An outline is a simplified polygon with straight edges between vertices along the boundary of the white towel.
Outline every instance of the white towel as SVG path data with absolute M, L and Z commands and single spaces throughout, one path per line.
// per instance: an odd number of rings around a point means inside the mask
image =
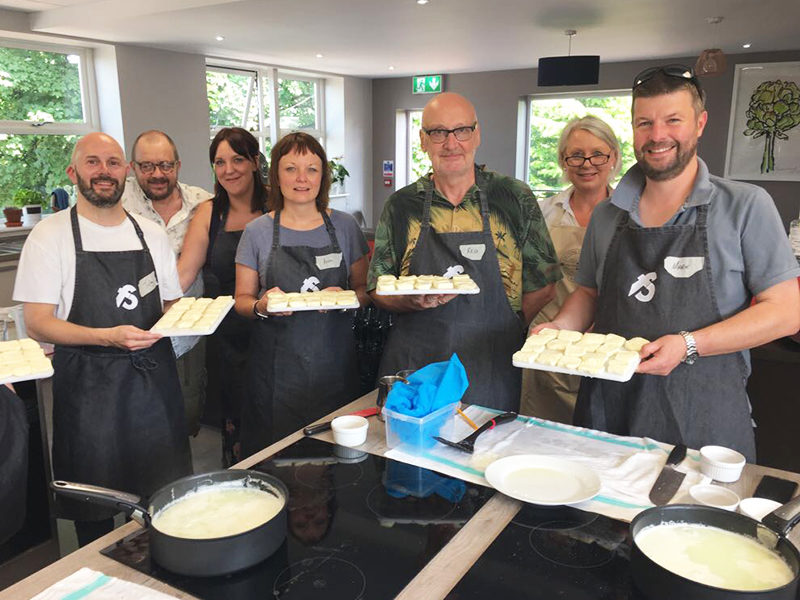
M 150 589 L 144 586 L 108 576 L 100 572 L 87 568 L 81 568 L 80 570 L 54 584 L 36 596 L 31 600 L 175 600 L 172 596 Z
M 588 429 L 575 427 L 531 417 L 520 416 L 514 422 L 503 424 L 481 435 L 475 445 L 475 452 L 471 455 L 440 444 L 419 455 L 404 452 L 402 446 L 391 449 L 385 455 L 389 458 L 416 465 L 475 483 L 489 486 L 483 475 L 487 466 L 496 459 L 519 454 L 534 454 L 562 458 L 582 464 L 594 470 L 601 479 L 601 491 L 593 499 L 574 505 L 581 509 L 628 521 L 642 510 L 653 506 L 647 496 L 664 464 L 671 446 L 646 438 L 618 436 Z M 686 492 L 693 484 L 710 481 L 699 472 L 699 453 L 691 449 L 678 469 L 687 474 L 672 502 L 686 499 Z M 473 429 L 457 414 L 451 428 L 444 437 L 457 441 L 469 435 Z M 464 411 L 472 420 L 481 425 L 499 412 L 472 404 Z

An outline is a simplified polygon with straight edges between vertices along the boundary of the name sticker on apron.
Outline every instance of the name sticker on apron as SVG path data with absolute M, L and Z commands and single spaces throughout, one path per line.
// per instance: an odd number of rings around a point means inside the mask
M 155 271 L 153 271 L 141 279 L 138 284 L 138 288 L 140 297 L 144 297 L 151 292 L 156 288 L 158 284 L 156 276 Z
M 321 270 L 337 268 L 341 265 L 343 254 L 340 252 L 315 257 L 317 268 Z
M 470 260 L 478 261 L 482 259 L 486 249 L 486 245 L 482 243 L 480 244 L 463 244 L 458 247 L 462 256 Z
M 669 256 L 664 259 L 664 267 L 668 274 L 676 278 L 688 278 L 703 269 L 704 263 L 704 256 L 688 257 L 681 257 Z

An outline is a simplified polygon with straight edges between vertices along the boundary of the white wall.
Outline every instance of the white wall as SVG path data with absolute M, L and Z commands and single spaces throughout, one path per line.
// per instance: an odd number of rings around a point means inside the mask
M 350 174 L 346 186 L 349 195 L 348 202 L 349 212 L 361 211 L 367 224 L 372 224 L 372 182 L 370 170 L 372 166 L 372 80 L 350 77 L 344 77 L 344 164 Z

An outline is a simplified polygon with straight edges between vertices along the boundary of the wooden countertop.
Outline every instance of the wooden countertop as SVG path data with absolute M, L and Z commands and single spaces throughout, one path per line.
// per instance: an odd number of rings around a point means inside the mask
M 429 600 L 443 599 L 517 513 L 522 504 L 499 493 L 493 496 L 431 561 L 427 564 L 396 598 L 402 600 L 425 598 Z M 0 600 L 18 600 L 31 597 L 83 567 L 88 567 L 114 577 L 148 586 L 176 597 L 190 599 L 194 597 L 100 554 L 101 549 L 136 531 L 140 525 L 130 522 L 10 587 L 0 592 Z M 763 474 L 770 474 L 800 483 L 800 474 L 747 464 L 739 482 L 726 485 L 743 497 L 749 497 Z M 264 460 L 302 437 L 302 432 L 297 432 L 238 463 L 234 468 L 247 468 Z M 359 448 L 374 454 L 382 454 L 386 450 L 384 425 L 376 419 L 371 419 L 367 442 Z M 339 415 L 374 406 L 377 391 L 373 391 L 326 417 L 323 421 Z M 800 547 L 800 526 L 788 537 Z M 327 431 L 315 437 L 332 442 L 332 433 Z

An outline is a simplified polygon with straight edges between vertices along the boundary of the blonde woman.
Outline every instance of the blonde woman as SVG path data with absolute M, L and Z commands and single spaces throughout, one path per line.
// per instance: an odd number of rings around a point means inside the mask
M 575 288 L 574 278 L 585 232 L 594 208 L 611 194 L 610 183 L 620 170 L 621 156 L 619 143 L 612 129 L 602 119 L 590 115 L 569 121 L 561 133 L 558 146 L 558 156 L 564 179 L 571 184 L 566 189 L 539 203 L 565 277 L 556 284 L 556 297 L 538 313 L 531 325 L 552 321 L 565 299 Z M 525 414 L 566 423 L 571 423 L 581 377 L 544 371 L 524 370 L 523 375 L 521 411 Z

